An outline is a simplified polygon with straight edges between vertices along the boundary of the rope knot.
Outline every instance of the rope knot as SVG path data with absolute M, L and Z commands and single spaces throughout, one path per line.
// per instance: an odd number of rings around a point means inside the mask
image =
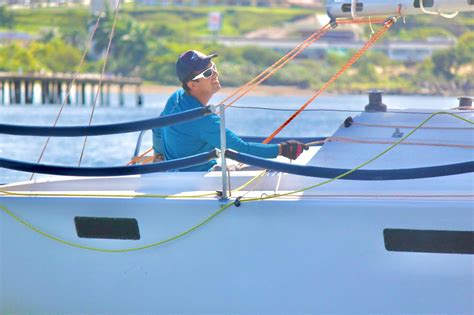
M 242 196 L 240 196 L 236 198 L 234 202 L 234 204 L 236 207 L 240 207 L 241 205 L 241 200 Z

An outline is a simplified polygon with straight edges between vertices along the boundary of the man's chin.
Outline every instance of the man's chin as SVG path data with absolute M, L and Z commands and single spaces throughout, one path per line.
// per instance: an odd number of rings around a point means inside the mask
M 213 84 L 213 88 L 215 92 L 219 91 L 221 89 L 221 85 L 218 81 L 217 83 Z

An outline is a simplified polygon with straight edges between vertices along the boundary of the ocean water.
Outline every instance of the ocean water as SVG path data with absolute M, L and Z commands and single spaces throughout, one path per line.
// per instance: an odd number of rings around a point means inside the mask
M 226 126 L 240 135 L 253 136 L 268 136 L 294 112 L 256 109 L 249 107 L 265 107 L 282 110 L 297 110 L 310 96 L 292 95 L 294 96 L 245 96 L 235 104 L 240 108 L 231 107 L 226 112 Z M 366 95 L 321 96 L 308 107 L 311 111 L 303 112 L 278 136 L 299 137 L 310 136 L 314 137 L 331 135 L 347 117 L 357 115 L 357 111 L 362 111 L 369 100 Z M 125 165 L 132 156 L 137 142 L 138 132 L 125 134 L 88 137 L 84 155 L 81 166 L 116 166 Z M 135 94 L 126 94 L 126 106 L 120 107 L 112 102 L 118 98 L 113 94 L 111 107 L 96 107 L 92 124 L 104 124 L 131 121 L 155 117 L 159 115 L 169 94 L 144 94 L 145 106 L 135 107 Z M 60 105 L 0 105 L 0 123 L 7 124 L 52 126 L 59 111 Z M 39 137 L 0 135 L 0 157 L 24 161 L 37 162 L 47 137 Z M 84 137 L 76 138 L 51 138 L 41 162 L 46 164 L 77 166 L 84 142 Z M 425 96 L 397 96 L 385 95 L 383 101 L 391 109 L 407 109 L 411 108 L 430 109 L 445 109 L 457 106 L 457 100 L 453 97 Z M 87 125 L 91 114 L 92 106 L 65 106 L 57 125 Z M 32 174 L 0 169 L 0 184 L 28 180 Z M 151 147 L 151 132 L 146 132 L 142 143 L 141 152 Z M 217 94 L 210 102 L 216 104 L 227 95 Z M 35 178 L 48 176 L 39 174 Z

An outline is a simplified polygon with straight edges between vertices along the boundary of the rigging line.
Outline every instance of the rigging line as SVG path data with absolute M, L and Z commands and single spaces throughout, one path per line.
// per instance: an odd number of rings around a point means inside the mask
M 117 0 L 115 10 L 115 14 L 110 34 L 104 62 L 102 68 L 96 93 L 94 99 L 93 105 L 89 121 L 89 126 L 91 125 L 93 118 L 94 114 L 99 93 L 102 87 L 102 83 L 106 67 L 110 53 L 111 45 L 114 34 L 119 13 L 121 0 Z M 81 152 L 80 158 L 79 159 L 78 166 L 80 166 L 82 161 L 87 141 L 88 137 L 86 136 L 84 140 L 83 146 Z
M 330 24 L 328 23 L 319 30 L 312 34 L 309 41 L 305 41 L 303 45 L 297 46 L 295 52 L 290 56 L 289 56 L 282 62 L 275 67 L 275 64 L 270 67 L 268 71 L 266 70 L 260 75 L 257 78 L 252 84 L 248 84 L 244 86 L 240 95 L 238 96 L 228 104 L 224 107 L 227 108 L 231 106 L 241 98 L 260 84 L 266 80 L 289 62 L 295 58 L 305 49 L 313 43 L 321 38 L 330 28 Z M 221 104 L 225 103 L 223 101 Z
M 292 50 L 272 65 L 266 69 L 256 77 L 220 102 L 218 106 L 224 104 L 225 102 L 241 92 L 241 94 L 229 104 L 225 106 L 225 110 L 226 109 L 231 106 L 242 97 L 276 72 L 302 52 L 306 48 L 317 40 L 327 32 L 331 28 L 329 23 L 319 30 L 315 32 L 307 39 Z M 153 158 L 149 157 L 142 161 L 144 163 L 148 163 L 152 161 Z M 147 150 L 148 153 L 151 149 L 151 148 Z
M 442 194 L 444 195 L 438 194 L 385 194 L 380 194 L 302 194 L 295 196 L 282 196 L 281 199 L 283 199 L 286 197 L 297 197 L 300 199 L 325 198 L 431 198 L 435 199 L 446 198 L 467 198 L 471 199 L 474 198 L 474 194 Z
M 307 47 L 313 43 L 326 33 L 329 29 L 330 24 L 327 24 L 321 29 L 315 32 L 310 36 L 306 40 L 299 44 L 284 56 L 253 79 L 249 82 L 232 93 L 219 103 L 218 105 L 221 105 L 239 93 L 242 92 L 240 96 L 230 104 L 228 104 L 225 108 L 232 106 L 235 102 L 276 72 L 278 70 L 282 68 L 285 64 L 293 59 Z M 376 24 L 381 24 L 385 23 L 386 19 L 379 18 L 371 21 L 368 19 L 362 18 L 357 20 L 342 20 L 338 21 L 338 24 L 365 24 L 370 22 Z M 256 81 L 263 77 L 263 76 L 270 72 L 272 73 L 264 78 L 257 82 Z M 151 158 L 144 159 L 144 163 L 147 163 L 151 161 Z M 281 65 L 272 72 L 270 71 L 275 68 L 277 64 Z M 292 58 L 289 60 L 287 59 L 293 54 Z M 150 148 L 146 151 L 148 152 L 152 149 Z M 321 33 L 324 27 L 324 33 Z M 245 90 L 248 86 L 249 88 Z
M 142 164 L 146 164 L 150 163 L 154 160 L 154 156 L 149 156 L 151 157 L 145 157 L 147 158 L 143 159 Z M 151 148 L 147 150 L 147 151 L 151 150 L 150 151 L 154 148 Z
M 10 191 L 0 190 L 0 194 L 16 196 L 41 197 L 77 197 L 100 198 L 137 198 L 176 199 L 189 199 L 209 197 L 213 197 L 218 196 L 216 192 L 209 193 L 196 195 L 181 195 L 177 194 L 173 195 L 149 194 L 121 194 L 111 193 L 109 194 L 105 193 L 99 194 L 101 193 L 71 193 L 67 194 L 63 193 L 46 193 L 34 192 L 32 191 L 28 192 Z
M 339 20 L 336 21 L 338 25 L 349 24 L 370 24 L 368 23 L 377 24 L 384 24 L 386 20 L 386 18 L 360 18 L 356 20 L 351 19 Z
M 341 137 L 329 137 L 323 142 L 342 142 L 346 143 L 367 144 L 391 144 L 396 143 L 392 141 L 374 140 L 369 140 L 357 139 Z M 458 144 L 451 144 L 437 143 L 419 142 L 415 142 L 405 141 L 400 145 L 406 145 L 425 146 L 448 147 L 460 148 L 469 149 L 474 149 L 474 145 Z
M 295 111 L 295 109 L 289 108 L 273 108 L 269 107 L 253 106 L 235 106 L 234 104 L 233 108 L 242 109 L 258 110 L 279 111 L 286 112 L 290 111 L 291 112 Z M 363 110 L 335 109 L 331 109 L 319 108 L 317 109 L 306 109 L 302 111 L 305 112 L 319 112 L 323 111 L 332 112 L 343 112 L 360 113 L 365 111 Z
M 69 98 L 72 88 L 77 80 L 78 74 L 79 76 L 79 71 L 82 66 L 86 56 L 92 44 L 92 41 L 97 30 L 103 13 L 104 9 L 102 9 L 98 16 L 97 20 L 93 29 L 89 36 L 86 46 L 75 72 L 75 74 L 65 97 L 55 120 L 53 124 L 54 128 L 57 124 L 61 115 L 68 98 Z M 39 157 L 36 163 L 40 163 L 46 150 L 49 143 L 51 137 L 48 137 L 46 140 Z M 36 173 L 32 173 L 30 179 L 31 181 Z
M 391 17 L 386 20 L 386 21 L 382 28 L 380 28 L 374 36 L 366 42 L 364 46 L 355 54 L 351 58 L 330 80 L 325 83 L 321 89 L 320 89 L 304 104 L 287 120 L 274 131 L 270 136 L 265 139 L 263 143 L 268 143 L 272 139 L 282 130 L 295 118 L 311 103 L 320 95 L 335 81 L 350 67 L 381 37 L 389 28 L 395 24 L 397 18 Z
M 293 54 L 295 53 L 305 45 L 316 37 L 322 29 L 316 31 L 312 34 L 305 40 L 299 44 L 289 52 L 282 57 L 251 80 L 241 87 L 235 91 L 233 92 L 218 104 L 218 105 L 222 105 L 223 104 L 233 97 L 238 94 L 242 91 L 249 86 L 253 84 L 267 73 L 269 72 L 278 65 L 282 63 L 286 60 Z
M 82 244 L 73 243 L 59 238 L 45 232 L 37 228 L 30 223 L 22 219 L 10 211 L 5 206 L 0 205 L 0 209 L 17 221 L 33 231 L 62 244 L 78 248 L 103 252 L 127 252 L 139 250 L 161 245 L 180 238 L 205 225 L 220 213 L 231 206 L 236 204 L 236 200 L 223 206 L 202 221 L 181 233 L 163 240 L 147 245 L 139 247 L 120 249 L 106 249 L 81 245 Z M 288 196 L 303 192 L 313 188 L 319 187 L 330 183 L 350 174 L 374 161 L 387 153 L 407 138 L 436 115 L 447 114 L 472 124 L 474 124 L 474 122 L 457 115 L 447 112 L 436 112 L 431 115 L 422 122 L 417 127 L 396 143 L 392 145 L 374 157 L 354 168 L 336 177 L 314 185 L 298 190 L 286 193 L 282 193 L 277 195 L 262 196 L 259 198 L 250 198 L 238 200 L 241 202 L 251 202 L 260 201 L 268 199 L 273 199 L 284 196 Z
M 399 140 L 375 156 L 350 170 L 333 178 L 324 181 L 317 184 L 313 185 L 287 193 L 282 193 L 277 195 L 273 195 L 257 198 L 252 198 L 240 201 L 245 202 L 260 201 L 268 199 L 277 198 L 281 196 L 288 196 L 300 193 L 311 189 L 320 187 L 342 178 L 368 165 L 383 156 L 396 147 L 404 141 L 413 134 L 430 120 L 434 117 L 438 115 L 449 115 L 458 119 L 466 122 L 470 124 L 474 125 L 474 121 L 468 120 L 461 116 L 448 112 L 441 111 L 433 113 L 422 122 L 414 129 L 412 130 Z
M 374 124 L 358 122 L 352 122 L 352 125 L 357 125 L 369 127 L 384 128 L 396 128 L 411 129 L 416 127 L 417 126 L 401 125 L 392 125 Z M 425 127 L 421 127 L 421 129 L 444 130 L 474 130 L 474 127 L 447 127 L 431 126 L 427 126 Z
M 126 165 L 132 165 L 136 163 L 142 159 L 146 154 L 153 150 L 153 146 L 146 150 L 146 151 L 139 155 L 131 159 Z M 141 163 L 147 163 L 144 161 L 148 161 L 149 157 L 148 157 Z
M 47 238 L 62 244 L 74 247 L 93 251 L 113 253 L 121 253 L 141 250 L 165 244 L 172 241 L 180 238 L 192 232 L 205 225 L 220 213 L 235 204 L 232 202 L 221 207 L 216 211 L 206 218 L 197 224 L 186 230 L 176 235 L 170 237 L 161 241 L 137 247 L 128 248 L 120 249 L 106 249 L 83 245 L 68 241 L 52 235 L 37 228 L 30 223 L 22 219 L 16 215 L 4 206 L 0 205 L 0 209 L 11 217 L 18 222 L 22 224 L 37 233 L 42 235 Z
M 321 108 L 316 108 L 314 109 L 304 109 L 303 112 L 319 112 L 323 111 L 332 112 L 346 112 L 357 113 L 376 114 L 380 114 L 380 112 L 368 112 L 364 110 L 339 109 Z M 296 110 L 293 108 L 277 108 L 258 106 L 240 106 L 234 105 L 233 108 L 242 109 L 259 110 L 280 111 L 287 112 L 289 111 L 292 112 Z M 420 114 L 429 115 L 434 112 L 403 111 L 395 109 L 391 110 L 389 109 L 384 113 L 403 114 Z M 462 111 L 457 114 L 473 114 L 474 111 Z

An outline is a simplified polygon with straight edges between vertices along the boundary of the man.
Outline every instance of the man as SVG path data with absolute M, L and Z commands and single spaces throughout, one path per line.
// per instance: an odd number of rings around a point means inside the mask
M 176 66 L 177 75 L 182 84 L 182 88 L 172 94 L 168 100 L 161 116 L 173 114 L 207 105 L 214 94 L 221 89 L 217 67 L 212 61 L 216 54 L 206 55 L 197 51 L 191 50 L 184 53 L 178 58 Z M 220 119 L 215 113 L 196 120 L 153 130 L 153 147 L 156 155 L 163 155 L 165 160 L 170 160 L 207 152 L 215 148 L 220 148 Z M 274 158 L 281 155 L 291 159 L 296 159 L 308 146 L 295 140 L 291 140 L 280 144 L 265 144 L 246 142 L 226 128 L 226 142 L 227 148 L 264 158 Z M 185 169 L 185 171 L 209 171 L 217 162 L 213 160 L 204 164 Z

